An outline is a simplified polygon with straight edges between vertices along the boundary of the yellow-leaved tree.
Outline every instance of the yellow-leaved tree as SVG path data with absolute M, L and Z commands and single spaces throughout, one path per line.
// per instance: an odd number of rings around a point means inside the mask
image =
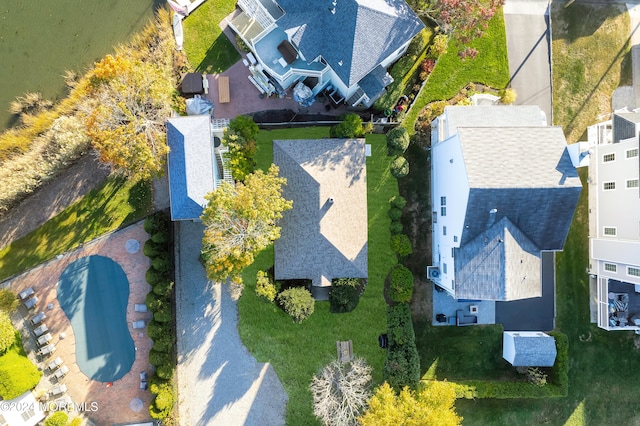
M 450 383 L 438 381 L 428 381 L 421 383 L 420 388 L 415 392 L 406 387 L 397 395 L 391 387 L 386 382 L 381 385 L 369 401 L 369 408 L 358 420 L 362 426 L 401 425 L 406 426 L 456 426 L 461 424 L 462 418 L 456 414 L 454 405 L 456 398 L 454 387 Z
M 248 175 L 243 183 L 238 183 L 234 186 L 224 181 L 216 190 L 207 195 L 208 204 L 203 211 L 201 218 L 205 226 L 203 241 L 202 255 L 209 279 L 223 282 L 229 277 L 235 282 L 241 282 L 239 275 L 243 268 L 253 263 L 255 255 L 279 238 L 281 229 L 277 224 L 283 212 L 292 208 L 292 202 L 285 199 L 282 195 L 282 186 L 286 184 L 286 179 L 278 176 L 279 168 L 272 164 L 267 173 L 260 170 Z

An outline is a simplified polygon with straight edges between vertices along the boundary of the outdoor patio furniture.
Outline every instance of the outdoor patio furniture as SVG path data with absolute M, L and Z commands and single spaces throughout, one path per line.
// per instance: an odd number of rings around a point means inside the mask
M 142 371 L 140 374 L 140 380 L 142 381 L 146 381 L 148 377 L 147 373 L 146 371 Z
M 49 333 L 47 333 L 41 336 L 37 339 L 38 345 L 44 345 L 46 344 L 53 339 L 52 335 Z
M 33 288 L 31 287 L 28 288 L 24 290 L 19 293 L 19 297 L 21 300 L 25 300 L 26 299 L 35 293 Z
M 40 336 L 49 330 L 46 324 L 41 324 L 41 325 L 34 329 L 33 332 L 36 337 L 38 337 Z
M 181 85 L 181 92 L 184 94 L 200 94 L 204 92 L 202 74 L 198 73 L 187 73 L 183 79 Z
M 61 366 L 63 363 L 63 361 L 61 357 L 57 357 L 57 358 L 50 362 L 48 365 L 49 370 L 54 370 Z
M 24 302 L 24 306 L 28 309 L 31 309 L 35 307 L 39 300 L 35 295 L 34 297 L 33 297 L 29 299 Z
M 478 319 L 477 316 L 473 315 L 465 315 L 463 310 L 457 310 L 456 313 L 456 325 L 459 326 L 466 326 L 476 324 Z
M 36 314 L 30 320 L 33 325 L 37 325 L 38 324 L 46 318 L 46 314 L 44 312 L 40 312 Z
M 134 307 L 135 312 L 138 312 L 143 313 L 147 312 L 147 308 L 146 304 L 135 304 Z
M 203 90 L 205 95 L 207 95 L 209 92 L 209 84 L 206 72 L 202 74 L 203 84 Z
M 57 399 L 53 401 L 54 407 L 58 410 L 66 410 L 71 406 L 72 402 L 71 398 L 68 396 L 64 396 L 62 397 Z
M 53 387 L 50 391 L 51 395 L 54 396 L 62 395 L 66 393 L 67 392 L 67 388 L 65 384 L 61 384 Z
M 218 81 L 219 103 L 226 103 L 230 102 L 229 81 L 229 76 L 219 76 Z
M 351 340 L 347 341 L 336 341 L 337 346 L 338 356 L 338 362 L 342 363 L 345 362 L 349 362 L 353 357 L 353 352 L 352 341 Z
M 144 320 L 140 320 L 132 322 L 132 328 L 135 329 L 141 329 L 145 327 L 145 325 L 146 325 Z
M 38 355 L 44 356 L 52 354 L 56 349 L 56 346 L 53 344 L 48 344 L 48 345 L 41 347 L 38 351 Z
M 69 369 L 66 365 L 62 365 L 53 375 L 55 376 L 58 381 L 62 379 L 69 371 Z
M 147 390 L 148 388 L 148 382 L 146 381 L 142 381 L 140 384 L 140 390 Z

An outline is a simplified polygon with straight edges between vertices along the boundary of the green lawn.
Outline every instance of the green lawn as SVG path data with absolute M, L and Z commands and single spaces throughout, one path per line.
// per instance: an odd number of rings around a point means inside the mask
M 146 182 L 134 183 L 122 177 L 111 176 L 102 187 L 93 190 L 82 199 L 64 210 L 37 229 L 0 250 L 0 280 L 29 269 L 64 252 L 68 251 L 105 233 L 137 220 L 152 211 L 152 200 L 150 183 Z
M 413 133 L 416 121 L 422 108 L 432 101 L 450 99 L 469 83 L 481 83 L 497 89 L 505 88 L 509 80 L 509 73 L 504 18 L 502 12 L 498 11 L 490 22 L 482 37 L 471 42 L 470 46 L 476 48 L 479 52 L 475 58 L 463 60 L 459 57 L 453 41 L 450 42 L 447 53 L 439 58 L 437 64 L 422 90 L 416 98 L 411 110 L 408 112 L 403 124 L 409 132 Z
M 14 343 L 4 354 L 0 356 L 0 397 L 6 400 L 12 399 L 33 388 L 37 385 L 42 375 L 42 373 L 27 357 L 23 347 L 20 333 L 16 331 L 16 339 Z
M 312 409 L 312 397 L 308 387 L 312 377 L 322 367 L 336 358 L 336 340 L 352 340 L 355 355 L 365 358 L 372 367 L 375 383 L 381 383 L 385 352 L 378 347 L 377 336 L 386 330 L 386 305 L 382 295 L 384 280 L 390 268 L 396 261 L 389 247 L 389 235 L 388 199 L 398 193 L 397 182 L 390 174 L 388 168 L 391 159 L 386 156 L 386 143 L 383 135 L 367 135 L 367 142 L 372 144 L 372 156 L 367 158 L 368 215 L 369 227 L 369 282 L 358 306 L 353 312 L 342 314 L 330 314 L 328 302 L 316 302 L 315 311 L 309 319 L 300 324 L 293 323 L 289 316 L 274 305 L 258 299 L 254 291 L 256 271 L 269 269 L 273 264 L 273 247 L 267 249 L 258 256 L 255 263 L 243 272 L 245 288 L 239 303 L 239 329 L 243 342 L 255 357 L 262 362 L 271 362 L 289 397 L 287 409 L 287 425 L 304 425 L 315 424 Z M 278 138 L 287 139 L 329 137 L 329 127 L 319 128 L 261 131 L 258 137 L 258 165 L 263 168 L 271 162 L 271 141 Z
M 184 31 L 184 50 L 191 66 L 196 72 L 221 73 L 242 58 L 233 45 L 219 27 L 220 22 L 235 9 L 236 0 L 215 0 L 204 3 L 183 21 Z

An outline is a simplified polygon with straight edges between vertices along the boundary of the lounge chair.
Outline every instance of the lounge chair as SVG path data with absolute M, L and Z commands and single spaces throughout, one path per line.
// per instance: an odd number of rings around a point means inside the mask
M 33 288 L 31 287 L 28 288 L 24 290 L 19 293 L 19 298 L 24 301 L 25 300 L 29 297 L 35 293 Z
M 143 381 L 141 382 L 140 383 L 140 390 L 147 390 L 148 388 L 148 383 L 147 381 Z
M 53 338 L 51 334 L 50 333 L 46 333 L 38 338 L 37 341 L 40 346 L 44 345 L 51 341 Z
M 134 307 L 135 312 L 139 312 L 144 313 L 148 312 L 146 304 L 135 304 Z
M 148 378 L 147 372 L 146 371 L 142 371 L 140 374 L 140 380 L 142 381 L 146 381 Z
M 42 356 L 49 355 L 53 353 L 56 350 L 56 346 L 53 344 L 49 344 L 47 345 L 42 347 L 38 350 L 38 354 Z
M 69 369 L 66 365 L 62 365 L 53 375 L 55 376 L 58 381 L 62 379 L 69 371 Z
M 28 310 L 34 308 L 37 304 L 39 300 L 35 295 L 34 297 L 33 297 L 29 299 L 24 302 L 24 305 Z
M 145 327 L 146 325 L 145 321 L 143 320 L 140 320 L 132 322 L 132 328 L 135 329 L 141 329 Z
M 45 333 L 49 330 L 46 324 L 42 323 L 44 324 L 42 324 L 33 330 L 34 335 L 37 337 L 38 337 Z
M 36 325 L 38 324 L 46 318 L 46 314 L 43 312 L 39 312 L 32 317 L 30 321 L 31 321 L 32 325 Z
M 64 394 L 67 392 L 67 388 L 65 384 L 61 384 L 53 387 L 50 391 L 50 392 L 52 396 L 56 396 Z
M 63 363 L 63 361 L 61 357 L 57 357 L 57 358 L 50 362 L 48 365 L 49 370 L 54 370 L 61 366 Z

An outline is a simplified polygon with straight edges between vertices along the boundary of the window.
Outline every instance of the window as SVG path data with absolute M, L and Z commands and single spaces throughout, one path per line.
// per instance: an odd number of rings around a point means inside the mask
M 458 236 L 454 236 L 453 239 L 454 242 L 458 242 Z
M 603 162 L 610 162 L 615 161 L 615 153 L 611 153 L 609 154 L 605 154 L 603 157 Z
M 22 417 L 25 422 L 29 420 L 30 418 L 35 416 L 35 413 L 34 408 L 29 408 L 29 409 L 25 411 L 22 413 Z
M 442 206 L 444 207 L 441 207 L 441 216 L 446 216 L 446 207 Z
M 455 248 L 452 247 L 451 250 L 451 257 L 454 258 L 455 256 Z
M 447 272 L 447 265 L 448 264 L 444 263 L 441 265 L 443 266 L 442 269 L 444 274 L 448 273 Z
M 604 231 L 603 231 L 605 236 L 616 236 L 617 234 L 617 228 L 615 227 L 604 227 Z
M 629 276 L 640 277 L 640 268 L 632 267 L 627 267 L 627 273 Z
M 447 230 L 446 226 L 443 226 L 442 231 L 443 229 L 443 235 L 446 236 L 447 234 Z
M 616 184 L 615 186 L 615 182 L 604 182 L 603 187 L 604 190 L 615 190 Z
M 613 272 L 617 272 L 617 265 L 608 263 L 605 263 L 604 266 L 604 270 L 606 271 Z
M 441 196 L 440 198 L 440 202 L 441 206 L 446 206 L 446 196 Z
M 627 189 L 638 188 L 639 186 L 639 179 L 631 179 L 626 181 L 626 187 Z
M 637 148 L 633 148 L 635 149 L 630 149 L 626 151 L 626 159 L 638 157 L 639 153 L 639 149 Z

